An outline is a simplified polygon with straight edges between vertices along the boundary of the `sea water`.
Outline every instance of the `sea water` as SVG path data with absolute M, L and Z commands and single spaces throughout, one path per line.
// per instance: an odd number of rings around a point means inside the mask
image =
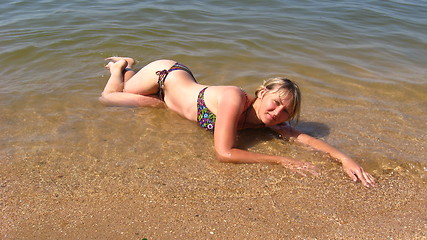
M 113 155 L 123 164 L 149 162 L 154 165 L 176 160 L 176 166 L 214 158 L 212 135 L 165 109 L 103 107 L 97 100 L 108 78 L 103 59 L 110 56 L 130 56 L 138 60 L 137 68 L 157 59 L 174 59 L 190 67 L 199 82 L 210 85 L 237 85 L 252 93 L 263 80 L 275 76 L 285 76 L 298 82 L 303 92 L 302 120 L 298 128 L 327 141 L 352 156 L 376 176 L 393 171 L 424 177 L 427 160 L 426 138 L 427 120 L 427 2 L 390 0 L 384 1 L 352 0 L 340 1 L 282 0 L 260 1 L 247 0 L 227 1 L 208 0 L 179 2 L 167 0 L 150 1 L 100 0 L 87 1 L 79 0 L 5 0 L 0 3 L 0 164 L 12 164 L 39 154 L 48 158 L 53 155 L 82 156 L 98 159 Z M 312 152 L 301 153 L 291 144 L 277 140 L 269 131 L 248 131 L 239 138 L 241 142 L 261 136 L 259 141 L 243 146 L 255 151 L 311 159 Z M 327 161 L 325 156 L 319 161 Z

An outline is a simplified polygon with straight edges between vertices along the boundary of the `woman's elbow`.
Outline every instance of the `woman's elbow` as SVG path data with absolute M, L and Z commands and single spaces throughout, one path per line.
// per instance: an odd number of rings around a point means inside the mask
M 104 104 L 105 105 L 106 105 L 107 101 L 104 95 L 102 94 L 98 99 L 100 103 Z
M 217 159 L 221 162 L 227 163 L 232 162 L 231 155 L 232 154 L 228 151 L 222 151 L 216 150 L 216 155 Z
M 102 94 L 98 99 L 100 103 L 106 106 L 109 106 L 111 104 L 108 98 L 108 94 L 106 94 L 102 93 Z

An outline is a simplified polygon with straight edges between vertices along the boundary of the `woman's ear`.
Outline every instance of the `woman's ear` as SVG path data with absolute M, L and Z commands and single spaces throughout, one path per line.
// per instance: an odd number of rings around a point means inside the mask
M 265 95 L 268 90 L 264 87 L 259 91 L 258 92 L 258 93 L 256 97 L 261 99 Z

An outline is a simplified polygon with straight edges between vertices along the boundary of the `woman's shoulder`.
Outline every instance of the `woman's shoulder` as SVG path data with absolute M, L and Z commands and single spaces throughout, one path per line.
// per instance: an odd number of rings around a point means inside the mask
M 248 104 L 253 102 L 256 98 L 250 94 L 247 93 L 243 88 L 235 86 L 219 86 L 219 88 L 215 90 L 217 94 L 221 97 L 223 97 L 230 100 L 234 98 L 232 97 L 243 99 L 241 100 L 248 103 Z
M 239 106 L 244 106 L 245 109 L 252 101 L 253 97 L 248 95 L 242 88 L 235 86 L 212 86 L 207 90 L 211 90 L 210 95 L 210 96 L 216 100 L 213 100 L 219 104 L 232 105 L 236 104 Z
M 243 96 L 247 95 L 245 91 L 241 88 L 236 86 L 212 86 L 210 87 L 213 93 L 219 97 L 228 97 L 239 96 Z

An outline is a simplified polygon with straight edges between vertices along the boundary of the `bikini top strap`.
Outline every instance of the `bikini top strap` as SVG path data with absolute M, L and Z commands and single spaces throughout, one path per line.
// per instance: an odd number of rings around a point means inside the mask
M 248 96 L 246 92 L 243 88 L 240 88 L 241 90 L 245 95 L 245 108 L 248 102 L 249 101 Z

